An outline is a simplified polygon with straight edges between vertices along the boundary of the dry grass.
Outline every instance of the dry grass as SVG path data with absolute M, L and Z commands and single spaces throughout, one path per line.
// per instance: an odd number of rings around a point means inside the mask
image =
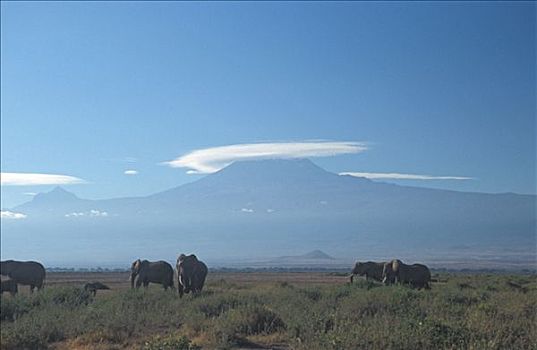
M 536 343 L 537 276 L 507 275 L 442 275 L 430 291 L 419 291 L 397 286 L 387 287 L 361 280 L 349 286 L 345 277 L 324 273 L 212 273 L 202 296 L 180 298 L 173 292 L 163 290 L 155 285 L 146 290 L 130 290 L 126 274 L 117 273 L 83 274 L 58 273 L 49 274 L 45 290 L 31 295 L 24 292 L 15 298 L 6 295 L 2 296 L 1 349 L 198 349 L 258 348 L 299 349 L 533 349 Z M 95 299 L 80 288 L 85 282 L 95 280 L 103 282 L 113 287 L 112 291 L 99 291 Z

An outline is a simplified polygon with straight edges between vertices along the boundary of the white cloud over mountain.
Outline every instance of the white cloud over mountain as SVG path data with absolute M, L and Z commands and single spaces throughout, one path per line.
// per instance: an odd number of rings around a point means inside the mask
M 0 181 L 2 186 L 15 186 L 38 185 L 58 185 L 79 184 L 84 183 L 87 181 L 73 176 L 56 174 L 28 173 L 12 173 L 2 172 L 0 175 Z
M 101 211 L 93 209 L 88 212 L 74 212 L 67 214 L 65 214 L 65 217 L 107 217 L 110 215 L 105 211 Z
M 236 161 L 245 160 L 274 159 L 284 159 L 314 157 L 323 157 L 344 154 L 359 153 L 367 150 L 367 146 L 363 143 L 357 142 L 341 142 L 319 141 L 313 141 L 309 142 L 289 142 L 267 143 L 239 144 L 195 150 L 170 161 L 163 163 L 175 168 L 184 168 L 191 169 L 186 173 L 193 174 L 204 174 L 213 173 Z
M 391 173 L 381 173 L 359 172 L 342 172 L 338 175 L 347 175 L 357 177 L 361 177 L 371 179 L 383 179 L 416 180 L 469 180 L 473 179 L 472 177 L 454 176 L 437 176 L 425 175 L 413 174 Z
M 8 211 L 0 211 L 0 215 L 1 219 L 12 219 L 16 220 L 19 219 L 23 219 L 27 218 L 27 215 L 20 213 Z

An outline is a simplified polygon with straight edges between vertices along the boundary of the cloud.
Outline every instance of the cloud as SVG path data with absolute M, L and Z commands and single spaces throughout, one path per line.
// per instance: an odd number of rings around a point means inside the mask
M 106 217 L 110 215 L 105 211 L 101 211 L 93 209 L 88 212 L 74 212 L 67 214 L 65 214 L 65 217 Z
M 137 175 L 138 173 L 138 171 L 136 170 L 128 170 L 124 171 L 124 174 L 127 175 Z
M 38 194 L 35 192 L 25 192 L 22 194 L 29 196 L 34 196 Z
M 313 141 L 311 142 L 291 142 L 269 143 L 239 144 L 195 150 L 178 158 L 162 163 L 174 168 L 187 168 L 192 170 L 187 171 L 188 174 L 206 174 L 215 172 L 227 166 L 235 161 L 243 160 L 274 159 L 278 158 L 283 159 L 332 156 L 342 154 L 358 153 L 367 150 L 366 144 L 357 142 L 341 142 Z
M 1 185 L 6 186 L 14 186 L 37 185 L 60 185 L 77 184 L 86 183 L 86 181 L 82 179 L 76 177 L 65 175 L 51 174 L 29 173 L 0 173 Z
M 13 219 L 15 220 L 20 219 L 24 219 L 28 216 L 22 213 L 19 213 L 8 211 L 0 211 L 0 218 L 3 219 Z
M 361 177 L 371 179 L 384 179 L 407 180 L 470 180 L 475 179 L 471 177 L 453 176 L 436 176 L 426 175 L 412 174 L 390 173 L 380 173 L 358 172 L 342 172 L 338 175 L 347 175 L 357 177 Z
M 110 162 L 129 163 L 134 163 L 138 162 L 138 158 L 134 157 L 123 157 L 119 158 L 102 158 L 100 159 L 106 161 Z
M 252 209 L 247 208 L 243 208 L 242 207 L 241 212 L 244 212 L 251 213 L 255 211 Z

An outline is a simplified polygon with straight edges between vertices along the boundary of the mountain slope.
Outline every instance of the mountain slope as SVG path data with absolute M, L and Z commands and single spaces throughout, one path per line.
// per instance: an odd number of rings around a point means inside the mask
M 3 237 L 11 237 L 13 243 L 19 242 L 21 235 L 25 237 L 36 235 L 41 239 L 70 241 L 75 247 L 83 236 L 95 248 L 120 249 L 131 258 L 133 252 L 151 246 L 159 246 L 151 252 L 177 252 L 175 246 L 221 254 L 256 254 L 267 256 L 269 252 L 281 252 L 287 249 L 329 249 L 341 256 L 348 256 L 357 251 L 366 253 L 407 250 L 419 254 L 434 247 L 465 244 L 481 247 L 514 245 L 526 247 L 535 243 L 535 195 L 469 193 L 394 185 L 365 179 L 338 175 L 325 171 L 308 160 L 296 160 L 270 160 L 237 162 L 219 171 L 191 183 L 145 197 L 92 200 L 81 199 L 61 189 L 38 195 L 31 201 L 13 209 L 28 215 L 26 219 L 15 222 L 2 221 Z

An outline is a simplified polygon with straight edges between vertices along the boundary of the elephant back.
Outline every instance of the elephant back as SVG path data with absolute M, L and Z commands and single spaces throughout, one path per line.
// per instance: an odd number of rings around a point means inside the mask
M 195 265 L 195 273 L 204 278 L 208 273 L 208 269 L 207 265 L 203 262 L 198 260 L 196 264 Z
M 382 281 L 384 262 L 378 262 L 369 261 L 365 262 L 356 262 L 355 266 L 352 272 L 353 274 L 357 274 L 362 276 L 366 274 L 368 278 L 372 278 L 379 281 Z
M 399 268 L 399 275 L 401 282 L 414 284 L 419 286 L 427 284 L 431 280 L 431 276 L 430 271 L 427 266 L 421 264 L 417 264 L 409 265 L 400 263 Z
M 29 285 L 34 285 L 38 287 L 41 287 L 45 278 L 45 274 L 46 274 L 44 266 L 40 263 L 32 261 L 21 262 L 17 261 L 10 261 L 12 262 L 2 263 L 3 267 L 3 272 L 9 277 L 17 283 Z
M 154 272 L 167 273 L 172 273 L 173 275 L 173 269 L 171 265 L 168 262 L 164 261 L 158 261 L 154 262 L 149 262 L 148 267 L 149 270 Z

